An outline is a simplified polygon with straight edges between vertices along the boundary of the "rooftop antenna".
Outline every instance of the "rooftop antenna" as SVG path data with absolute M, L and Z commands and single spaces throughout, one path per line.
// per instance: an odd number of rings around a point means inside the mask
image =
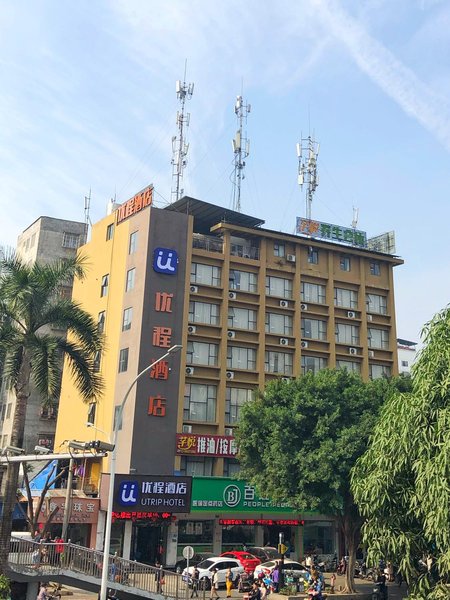
M 317 165 L 317 161 L 319 150 L 319 145 L 310 135 L 306 138 L 301 138 L 301 141 L 297 145 L 297 155 L 299 160 L 298 175 L 298 183 L 303 189 L 303 185 L 306 185 L 306 219 L 311 221 L 311 212 L 313 196 L 318 184 Z
M 247 117 L 251 110 L 251 104 L 246 104 L 241 94 L 236 98 L 235 109 L 238 125 L 238 129 L 232 143 L 234 155 L 233 186 L 233 205 L 232 207 L 234 211 L 241 212 L 241 185 L 242 181 L 245 177 L 244 170 L 246 164 L 245 160 L 249 155 L 249 149 L 250 143 L 246 133 L 243 132 L 243 124 L 247 122 Z
M 172 137 L 172 179 L 171 202 L 176 202 L 184 192 L 181 186 L 183 175 L 183 171 L 187 163 L 187 156 L 189 145 L 185 141 L 186 131 L 189 125 L 190 119 L 190 113 L 185 113 L 185 105 L 186 99 L 190 99 L 193 95 L 194 87 L 194 83 L 186 84 L 186 76 L 187 60 L 185 66 L 184 80 L 182 83 L 179 79 L 176 83 L 176 93 L 181 105 L 181 110 L 177 111 L 176 122 L 178 129 L 178 134 Z
M 357 229 L 356 228 L 358 224 L 359 214 L 359 208 L 355 207 L 353 207 L 353 216 L 352 223 L 351 225 L 353 229 Z
M 90 217 L 91 192 L 91 187 L 89 190 L 89 194 L 88 196 L 84 196 L 84 204 L 85 226 L 85 236 L 84 243 L 88 242 L 89 226 L 92 225 Z

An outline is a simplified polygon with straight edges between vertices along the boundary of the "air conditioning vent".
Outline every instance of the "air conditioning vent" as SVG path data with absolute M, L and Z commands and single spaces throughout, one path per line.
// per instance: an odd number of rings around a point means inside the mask
M 234 379 L 234 372 L 232 371 L 227 371 L 226 374 L 226 378 L 230 380 L 233 379 Z
M 376 353 L 372 350 L 369 350 L 368 353 L 369 358 L 374 358 L 375 354 Z
M 283 346 L 287 346 L 289 344 L 289 340 L 286 338 L 280 338 L 279 343 L 279 344 Z
M 369 314 L 367 314 L 367 321 L 371 322 L 372 320 L 373 322 L 373 315 Z
M 186 375 L 193 375 L 194 373 L 194 367 L 186 367 L 186 371 L 185 369 Z
M 287 254 L 286 259 L 289 262 L 295 263 L 296 261 L 296 256 L 291 254 Z
M 308 305 L 306 303 L 302 303 L 300 306 L 301 310 L 306 311 L 308 310 Z
M 198 286 L 192 285 L 190 287 L 190 292 L 193 293 L 198 293 Z
M 229 292 L 228 296 L 230 300 L 235 300 L 237 296 L 235 292 Z
M 230 339 L 234 339 L 236 334 L 235 333 L 234 331 L 229 330 L 227 333 L 227 337 Z
M 288 308 L 289 306 L 289 302 L 286 300 L 280 300 L 279 305 L 282 308 Z
M 192 433 L 192 425 L 183 425 L 182 428 L 182 433 L 188 433 L 188 434 Z
M 357 353 L 357 348 L 351 347 L 350 347 L 348 351 L 349 351 L 349 354 L 354 355 L 358 354 Z
M 196 326 L 192 325 L 189 325 L 187 329 L 189 335 L 190 334 L 194 334 L 196 331 Z
M 306 341 L 301 341 L 301 348 L 308 348 L 308 342 Z
M 354 318 L 352 319 L 356 318 L 356 313 L 353 311 L 348 311 L 347 313 L 347 317 L 350 318 Z
M 225 428 L 224 433 L 225 436 L 231 436 L 235 435 L 233 433 L 233 428 Z

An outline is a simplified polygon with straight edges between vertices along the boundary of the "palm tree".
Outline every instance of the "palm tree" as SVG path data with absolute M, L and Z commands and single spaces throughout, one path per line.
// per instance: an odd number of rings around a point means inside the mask
M 59 397 L 63 360 L 65 360 L 81 396 L 87 401 L 98 398 L 102 391 L 102 381 L 94 366 L 95 355 L 102 349 L 102 339 L 94 319 L 76 303 L 64 297 L 62 292 L 70 285 L 74 277 L 84 278 L 84 260 L 79 258 L 61 260 L 48 264 L 26 264 L 14 255 L 0 258 L 0 373 L 7 388 L 15 391 L 16 403 L 10 445 L 21 448 L 23 443 L 27 405 L 30 394 L 30 385 L 34 386 L 45 402 L 55 401 Z M 6 570 L 13 511 L 16 501 L 19 467 L 19 463 L 10 463 L 7 470 L 2 518 L 0 524 L 0 573 Z M 52 335 L 49 325 L 67 331 L 68 337 Z

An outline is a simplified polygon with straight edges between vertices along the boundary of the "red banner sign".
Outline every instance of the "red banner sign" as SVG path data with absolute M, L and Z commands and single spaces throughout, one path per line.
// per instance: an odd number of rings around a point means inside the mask
M 215 457 L 234 458 L 237 454 L 237 447 L 234 437 L 226 436 L 207 435 L 195 434 L 181 434 L 177 433 L 176 440 L 176 453 L 179 455 L 190 455 Z
M 234 525 L 261 525 L 270 526 L 274 525 L 281 526 L 295 526 L 304 525 L 304 520 L 292 519 L 251 519 L 219 519 L 219 524 L 227 526 Z

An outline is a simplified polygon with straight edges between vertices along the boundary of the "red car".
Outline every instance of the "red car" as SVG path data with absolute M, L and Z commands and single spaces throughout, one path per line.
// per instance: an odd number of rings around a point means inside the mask
M 254 574 L 253 573 L 258 564 L 259 565 L 261 561 L 255 556 L 247 552 L 243 551 L 229 551 L 221 554 L 222 558 L 223 557 L 233 558 L 239 560 L 243 567 L 246 572 Z

